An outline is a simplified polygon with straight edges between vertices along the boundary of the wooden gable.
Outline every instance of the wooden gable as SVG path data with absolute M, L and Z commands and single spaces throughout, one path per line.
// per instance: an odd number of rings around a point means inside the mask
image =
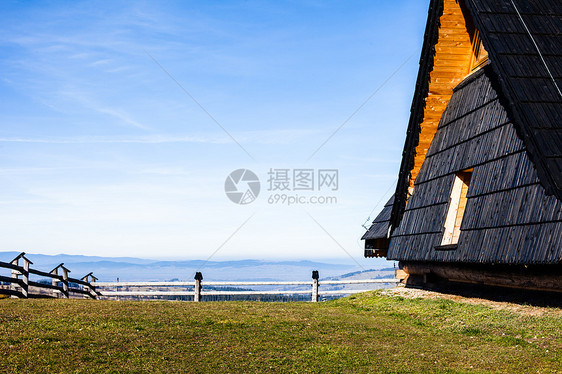
M 390 235 L 389 248 L 384 248 L 387 259 L 400 261 L 400 265 L 408 274 L 425 279 L 429 275 L 458 282 L 480 282 L 502 286 L 534 288 L 562 291 L 562 7 L 559 0 L 431 0 L 413 101 L 393 204 L 385 209 L 364 236 L 366 249 L 387 230 Z
M 484 49 L 467 11 L 459 0 L 443 0 L 443 12 L 439 20 L 438 39 L 435 49 L 433 68 L 430 74 L 429 89 L 425 104 L 423 116 L 423 121 L 420 126 L 419 140 L 415 150 L 414 166 L 410 172 L 409 187 L 412 189 L 436 132 L 443 113 L 453 93 L 453 89 L 475 68 L 482 66 L 487 55 Z

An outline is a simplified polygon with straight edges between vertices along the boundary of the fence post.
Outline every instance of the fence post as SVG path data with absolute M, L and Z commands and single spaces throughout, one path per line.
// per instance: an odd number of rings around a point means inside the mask
M 50 275 L 51 274 L 58 277 L 58 269 L 64 264 L 62 263 L 58 265 L 55 268 L 50 271 Z M 59 287 L 60 278 L 52 278 L 52 285 L 55 286 Z M 60 294 L 54 294 L 58 297 L 60 297 Z
M 22 293 L 24 298 L 28 298 L 29 278 L 29 265 L 33 263 L 23 256 L 22 257 L 24 261 L 23 266 L 24 270 L 22 273 L 22 278 L 23 282 L 22 289 Z
M 11 278 L 13 278 L 15 280 L 19 279 L 18 278 L 18 273 L 16 270 L 12 269 L 11 272 Z M 13 282 L 11 282 L 9 286 L 10 290 L 15 292 L 16 291 L 17 283 Z M 13 295 L 9 296 L 12 298 L 17 298 L 17 296 Z
M 60 268 L 62 271 L 62 282 L 60 278 L 53 278 L 52 283 L 53 285 L 57 285 L 58 281 L 62 283 L 62 287 L 61 294 L 63 298 L 69 298 L 68 272 L 69 274 L 70 270 L 65 267 L 64 268 L 64 263 L 60 264 L 50 271 L 50 275 L 51 274 L 58 276 L 58 269 Z
M 52 278 L 51 281 L 52 286 L 58 286 L 58 284 L 59 280 L 56 278 Z M 50 273 L 56 276 L 58 276 L 58 272 L 56 267 L 55 269 L 51 270 Z
M 318 293 L 319 287 L 319 283 L 318 281 L 319 277 L 319 273 L 317 270 L 313 270 L 315 271 L 312 271 L 312 277 L 313 281 L 312 286 L 312 302 L 318 302 L 319 295 Z
M 200 302 L 201 300 L 201 293 L 202 287 L 201 282 L 203 279 L 202 273 L 200 272 L 196 272 L 194 279 L 195 279 L 194 294 L 194 302 Z
M 63 293 L 63 297 L 65 298 L 69 298 L 69 290 L 68 273 L 71 271 L 69 270 L 63 266 L 61 266 L 62 271 L 62 275 L 63 281 L 62 279 Z
M 12 265 L 19 266 L 19 260 L 20 258 L 24 260 L 23 268 L 23 272 L 17 271 L 19 270 L 12 269 L 11 273 L 11 277 L 15 279 L 19 279 L 19 275 L 22 275 L 22 282 L 23 282 L 21 294 L 23 298 L 27 298 L 28 296 L 29 269 L 29 265 L 33 264 L 30 260 L 25 257 L 25 252 L 21 252 L 18 256 L 14 258 L 11 262 Z M 17 291 L 17 283 L 10 283 L 10 289 L 13 291 Z M 13 298 L 17 298 L 19 296 L 12 296 Z
M 14 269 L 12 269 L 11 272 L 11 278 L 14 278 L 12 279 L 17 280 L 19 275 L 20 275 L 20 272 Z M 15 292 L 16 290 L 17 292 L 17 282 L 11 282 L 10 285 L 10 290 Z M 19 256 L 12 260 L 11 263 L 13 265 L 19 266 L 18 264 L 20 256 Z M 19 296 L 12 295 L 11 298 L 16 298 Z
M 94 284 L 98 279 L 97 277 L 93 276 L 93 273 L 90 273 L 90 282 L 89 280 L 91 294 L 93 299 L 97 299 L 98 293 L 96 290 L 96 286 L 92 285 L 92 281 Z
M 90 283 L 92 282 L 96 282 L 98 278 L 94 277 L 92 271 L 85 276 L 80 279 L 84 281 L 89 285 L 84 287 L 89 293 L 90 298 L 95 299 L 97 299 L 97 294 L 95 288 L 96 287 Z

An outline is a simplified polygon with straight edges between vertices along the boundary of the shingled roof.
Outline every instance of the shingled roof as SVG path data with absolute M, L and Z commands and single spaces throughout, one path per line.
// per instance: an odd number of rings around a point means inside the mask
M 389 229 L 390 219 L 391 210 L 394 203 L 394 196 L 392 196 L 386 204 L 381 212 L 374 220 L 371 226 L 367 232 L 363 236 L 360 240 L 387 238 Z
M 558 0 L 464 0 L 465 5 L 489 55 L 490 64 L 497 77 L 500 99 L 513 121 L 518 135 L 524 143 L 528 155 L 535 167 L 541 184 L 548 195 L 555 195 L 558 200 L 562 199 L 562 3 Z M 420 125 L 423 121 L 425 102 L 428 95 L 430 74 L 433 69 L 435 49 L 438 39 L 439 21 L 443 11 L 443 0 L 431 0 L 415 92 L 395 197 L 390 220 L 394 229 L 400 223 L 407 199 L 410 175 L 414 162 L 416 147 L 419 141 Z

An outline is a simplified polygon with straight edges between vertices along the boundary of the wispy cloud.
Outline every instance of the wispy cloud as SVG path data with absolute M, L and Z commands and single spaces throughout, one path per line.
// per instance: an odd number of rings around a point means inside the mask
M 241 141 L 245 143 L 270 144 L 292 144 L 301 140 L 308 140 L 313 136 L 321 134 L 325 131 L 321 129 L 271 129 L 267 130 L 245 131 L 236 133 L 237 138 Z
M 98 60 L 91 63 L 90 66 L 94 66 L 105 65 L 109 64 L 114 60 L 110 59 L 100 59 L 102 60 Z
M 105 108 L 99 107 L 95 109 L 99 112 L 106 114 L 116 118 L 120 120 L 125 123 L 138 128 L 147 130 L 151 128 L 142 124 L 133 119 L 126 113 L 120 110 L 115 109 L 111 108 Z
M 12 137 L 0 137 L 0 143 L 33 143 L 56 144 L 85 144 L 108 143 L 133 143 L 148 144 L 171 143 L 206 143 L 221 144 L 228 143 L 228 140 L 219 138 L 213 139 L 199 137 L 181 136 L 171 136 L 151 135 L 153 136 L 129 137 L 125 138 L 93 137 L 53 138 L 34 138 Z
M 367 178 L 372 178 L 378 180 L 389 180 L 394 179 L 396 178 L 396 174 L 365 174 L 363 175 Z
M 15 200 L 10 199 L 12 200 L 0 200 L 0 205 L 16 205 L 16 206 L 20 204 L 39 204 L 47 202 L 47 200 L 38 199 L 18 200 L 13 199 Z
M 152 167 L 150 168 L 146 168 L 139 171 L 140 174 L 150 174 L 164 176 L 192 176 L 195 172 L 187 170 L 183 167 Z
M 401 159 L 397 158 L 391 159 L 393 158 L 373 157 L 365 157 L 347 156 L 343 156 L 342 159 L 348 160 L 359 161 L 373 165 L 382 164 L 396 164 L 400 163 Z M 397 152 L 398 148 L 393 147 L 395 148 L 385 148 L 385 150 L 396 150 Z
M 0 168 L 0 175 L 13 174 L 29 174 L 31 173 L 36 174 L 41 173 L 50 174 L 54 172 L 66 171 L 74 169 L 79 169 L 79 167 L 20 167 L 16 168 Z
M 190 136 L 186 135 L 154 134 L 155 135 L 115 137 L 90 136 L 76 137 L 53 137 L 41 138 L 19 137 L 0 137 L 0 143 L 33 143 L 56 144 L 85 144 L 108 143 L 130 143 L 149 144 L 172 143 L 197 143 L 220 144 L 227 144 L 233 142 L 228 137 L 221 135 L 216 135 Z M 314 129 L 273 129 L 271 130 L 238 132 L 236 136 L 245 143 L 260 144 L 291 144 L 299 140 L 304 140 L 315 134 L 319 134 L 320 130 Z

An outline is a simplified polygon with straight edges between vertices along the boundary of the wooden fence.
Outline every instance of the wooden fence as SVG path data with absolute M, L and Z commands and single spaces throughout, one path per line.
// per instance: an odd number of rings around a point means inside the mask
M 9 263 L 0 261 L 0 268 L 11 269 L 11 277 L 0 276 L 0 282 L 5 283 L 0 289 L 0 295 L 8 295 L 18 298 L 57 297 L 67 298 L 75 294 L 95 299 L 100 295 L 91 282 L 95 282 L 97 279 L 91 272 L 80 279 L 72 278 L 68 276 L 69 270 L 61 263 L 49 272 L 45 272 L 30 268 L 33 263 L 26 257 L 24 251 Z M 38 282 L 30 280 L 30 274 L 46 278 L 50 278 L 51 283 Z M 20 261 L 24 262 L 20 267 Z
M 345 295 L 369 291 L 373 289 L 339 289 L 323 290 L 320 286 L 337 285 L 398 284 L 400 279 L 329 280 L 319 280 L 319 271 L 312 271 L 312 281 L 271 281 L 265 282 L 249 281 L 245 282 L 237 281 L 209 281 L 203 282 L 202 272 L 197 272 L 193 281 L 179 282 L 97 282 L 97 278 L 90 273 L 79 279 L 69 277 L 70 270 L 61 263 L 49 272 L 45 272 L 31 268 L 32 262 L 26 257 L 24 252 L 8 263 L 0 261 L 0 268 L 11 269 L 11 277 L 0 275 L 0 295 L 8 295 L 19 298 L 56 297 L 68 298 L 77 295 L 94 299 L 139 296 L 137 297 L 172 296 L 189 296 L 196 302 L 202 301 L 204 296 L 280 295 L 311 295 L 311 301 L 318 302 L 320 295 Z M 226 286 L 234 287 L 247 286 L 255 286 L 259 288 L 264 286 L 289 287 L 294 289 L 254 290 L 231 290 L 219 289 Z M 30 274 L 50 279 L 52 283 L 38 282 L 30 280 Z
M 320 295 L 345 295 L 369 291 L 373 288 L 362 289 L 321 290 L 320 286 L 331 285 L 387 284 L 397 284 L 401 281 L 397 279 L 332 280 L 326 280 L 320 281 L 318 271 L 312 271 L 312 281 L 269 281 L 265 282 L 257 281 L 213 281 L 203 282 L 202 273 L 197 272 L 193 281 L 176 282 L 95 282 L 94 285 L 98 288 L 100 296 L 111 298 L 139 296 L 137 297 L 171 296 L 191 296 L 195 302 L 202 301 L 202 296 L 263 295 L 311 295 L 311 302 L 317 302 Z M 206 289 L 203 287 L 223 287 L 225 286 L 306 286 L 310 287 L 305 290 L 226 290 Z M 164 288 L 165 290 L 154 290 L 154 288 Z M 127 290 L 130 288 L 137 288 L 134 290 Z

